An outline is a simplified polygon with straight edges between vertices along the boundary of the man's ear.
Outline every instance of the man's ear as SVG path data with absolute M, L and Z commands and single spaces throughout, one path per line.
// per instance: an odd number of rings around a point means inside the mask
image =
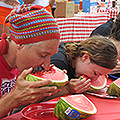
M 23 44 L 18 44 L 17 47 L 18 50 L 22 49 L 24 46 Z
M 86 52 L 82 57 L 82 62 L 86 62 L 85 61 L 89 62 L 90 61 L 90 57 Z

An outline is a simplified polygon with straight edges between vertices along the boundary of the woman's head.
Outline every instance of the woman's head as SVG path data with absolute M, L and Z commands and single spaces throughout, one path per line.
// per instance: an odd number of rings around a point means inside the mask
M 76 60 L 76 59 L 78 56 L 82 57 L 85 53 L 89 55 L 90 57 L 91 64 L 92 63 L 94 63 L 100 66 L 105 68 L 112 69 L 116 66 L 117 62 L 117 50 L 115 46 L 109 39 L 102 36 L 93 36 L 93 37 L 86 39 L 86 40 L 76 44 L 77 43 L 67 44 L 66 47 L 66 53 L 68 62 L 71 63 Z

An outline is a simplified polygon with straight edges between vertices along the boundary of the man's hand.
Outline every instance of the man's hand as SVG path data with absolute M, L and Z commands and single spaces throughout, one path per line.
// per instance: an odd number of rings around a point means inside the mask
M 17 101 L 17 104 L 27 104 L 36 102 L 37 100 L 43 97 L 52 95 L 57 89 L 57 87 L 56 86 L 52 86 L 48 87 L 47 85 L 46 87 L 44 86 L 52 82 L 51 80 L 46 80 L 34 82 L 33 81 L 29 81 L 25 80 L 26 75 L 32 71 L 32 69 L 27 69 L 29 70 L 24 70 L 21 74 L 17 79 L 17 81 L 14 89 L 13 90 L 14 94 L 13 98 L 16 103 Z

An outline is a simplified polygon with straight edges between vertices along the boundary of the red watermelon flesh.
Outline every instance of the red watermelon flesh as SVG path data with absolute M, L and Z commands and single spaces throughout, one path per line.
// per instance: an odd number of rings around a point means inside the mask
M 34 74 L 35 73 L 31 73 L 26 76 L 26 80 L 31 81 L 37 81 L 35 82 L 40 81 L 48 79 L 51 79 L 53 81 L 49 84 L 45 86 L 57 86 L 58 89 L 62 89 L 60 88 L 62 87 L 68 82 L 68 78 L 67 74 L 66 74 L 61 70 L 55 66 L 52 66 L 49 71 L 41 72 L 39 71 Z
M 78 120 L 82 119 L 87 118 L 96 113 L 97 111 L 96 107 L 95 106 L 85 95 L 81 94 L 77 94 L 75 95 L 70 95 L 63 97 L 60 98 L 55 107 L 53 114 L 54 116 L 61 120 Z
M 99 76 L 97 80 L 92 80 L 91 85 L 96 87 L 100 87 L 105 84 L 103 83 L 106 83 L 106 80 L 104 75 L 100 75 L 102 76 Z
M 117 86 L 119 86 L 120 88 L 120 78 L 114 81 L 115 84 L 116 82 Z
M 107 76 L 103 75 L 100 76 L 96 79 L 98 80 L 91 80 L 91 83 L 89 91 L 88 89 L 89 92 L 93 92 L 97 90 L 99 90 L 105 87 L 107 83 Z M 81 75 L 79 79 L 84 78 L 88 79 L 88 77 L 84 75 L 83 74 L 81 78 Z
M 33 75 L 37 77 L 39 77 L 45 79 L 52 79 L 53 82 L 54 80 L 57 81 L 58 80 L 59 81 L 65 79 L 65 75 L 64 77 L 63 72 L 62 73 L 60 69 L 54 69 L 54 67 L 52 68 L 48 71 L 43 72 L 43 73 L 39 71 L 34 74 L 30 73 Z

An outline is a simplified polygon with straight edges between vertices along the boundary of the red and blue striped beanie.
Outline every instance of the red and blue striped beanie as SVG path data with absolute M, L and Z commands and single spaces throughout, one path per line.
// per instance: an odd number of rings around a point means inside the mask
M 26 44 L 33 43 L 41 41 L 49 40 L 54 39 L 60 39 L 60 32 L 57 23 L 55 19 L 51 14 L 50 12 L 49 12 L 43 7 L 39 5 L 24 4 L 17 8 L 11 11 L 11 13 L 6 17 L 5 24 L 8 22 L 11 24 L 10 31 L 10 36 L 13 41 L 17 44 Z M 3 45 L 8 44 L 6 41 L 7 35 L 5 33 L 5 25 L 4 25 L 2 37 Z M 5 54 L 4 52 L 0 54 Z M 1 45 L 0 46 L 0 47 L 1 48 Z M 1 49 L 0 51 L 1 53 Z M 1 44 L 1 42 L 0 43 Z

